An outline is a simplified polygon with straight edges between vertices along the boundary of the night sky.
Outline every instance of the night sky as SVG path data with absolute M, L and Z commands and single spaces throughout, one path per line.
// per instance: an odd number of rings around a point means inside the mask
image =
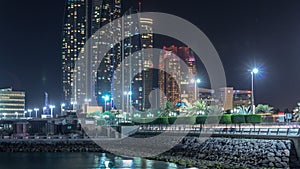
M 232 86 L 237 89 L 250 89 L 251 81 L 251 76 L 248 69 L 255 65 L 262 67 L 262 73 L 256 78 L 255 85 L 256 103 L 266 103 L 282 109 L 295 107 L 300 98 L 300 79 L 299 74 L 300 66 L 300 0 L 186 0 L 182 1 L 166 0 L 143 0 L 144 11 L 153 11 L 173 14 L 186 19 L 196 25 L 206 34 L 213 44 L 221 57 L 226 73 L 228 86 Z M 0 18 L 1 22 L 0 31 L 0 76 L 0 88 L 11 87 L 17 90 L 25 90 L 27 95 L 27 107 L 43 107 L 44 94 L 46 90 L 49 94 L 51 103 L 58 104 L 62 100 L 61 45 L 63 20 L 64 16 L 65 0 L 31 0 L 27 1 L 19 0 L 0 2 Z

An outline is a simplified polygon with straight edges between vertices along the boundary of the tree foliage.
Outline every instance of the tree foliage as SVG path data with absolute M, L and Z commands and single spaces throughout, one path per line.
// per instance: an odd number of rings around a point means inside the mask
M 211 105 L 213 106 L 209 106 L 208 109 L 208 113 L 211 115 L 221 115 L 222 111 L 222 108 L 220 106 L 216 105 Z
M 205 115 L 207 112 L 207 106 L 206 102 L 202 101 L 197 101 L 193 103 L 192 110 L 193 114 L 196 115 L 201 114 L 203 112 Z
M 238 111 L 238 114 L 251 114 L 251 109 L 252 111 L 251 106 L 247 106 L 241 105 L 243 106 L 239 106 L 237 107 Z
M 175 108 L 173 104 L 171 103 L 173 102 L 167 101 L 164 105 L 163 110 L 160 115 L 160 116 L 164 117 L 162 116 L 169 116 L 170 113 L 174 111 Z
M 261 114 L 264 113 L 272 113 L 274 109 L 274 108 L 268 105 L 260 104 L 259 103 L 255 109 L 255 113 Z

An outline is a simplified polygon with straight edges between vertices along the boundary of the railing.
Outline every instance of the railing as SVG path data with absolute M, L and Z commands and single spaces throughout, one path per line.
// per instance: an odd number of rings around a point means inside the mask
M 174 128 L 162 127 L 150 127 L 148 128 L 141 128 L 137 131 L 139 132 L 148 133 L 160 133 L 164 132 L 177 133 L 184 133 L 201 134 L 205 134 L 224 135 L 249 135 L 270 136 L 279 136 L 296 137 L 300 137 L 300 128 L 239 128 L 201 128 L 181 127 Z

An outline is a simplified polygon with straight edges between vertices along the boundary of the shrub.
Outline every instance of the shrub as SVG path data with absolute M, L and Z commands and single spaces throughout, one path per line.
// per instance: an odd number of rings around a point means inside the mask
M 168 117 L 168 122 L 170 125 L 174 124 L 177 119 L 177 117 Z
M 207 118 L 206 123 L 209 124 L 218 124 L 220 121 L 221 116 L 219 115 L 208 115 Z
M 196 124 L 201 124 L 201 125 L 205 124 L 206 120 L 207 120 L 207 116 L 203 115 L 201 116 L 197 116 L 196 119 Z
M 133 120 L 133 124 L 136 125 L 148 125 L 155 124 L 156 120 L 155 122 L 156 118 L 136 118 L 134 119 Z
M 169 124 L 168 119 L 168 117 L 160 117 L 156 118 L 155 120 L 153 120 L 151 124 L 160 125 L 168 125 Z
M 178 124 L 191 125 L 195 124 L 196 119 L 197 118 L 192 116 L 190 117 L 177 117 L 176 124 Z
M 274 119 L 275 118 L 271 115 L 262 115 L 262 121 L 265 122 L 270 123 L 275 122 Z
M 119 126 L 131 126 L 135 125 L 135 123 L 131 123 L 127 122 L 125 123 L 119 123 Z
M 220 122 L 218 123 L 223 124 L 231 124 L 232 123 L 231 116 L 230 114 L 223 114 L 220 119 Z
M 255 124 L 263 122 L 262 121 L 262 116 L 257 114 L 253 115 L 245 115 L 245 119 L 246 123 L 250 123 Z
M 236 114 L 238 115 L 231 115 L 231 120 L 233 124 L 240 124 L 245 123 L 245 115 L 240 115 Z

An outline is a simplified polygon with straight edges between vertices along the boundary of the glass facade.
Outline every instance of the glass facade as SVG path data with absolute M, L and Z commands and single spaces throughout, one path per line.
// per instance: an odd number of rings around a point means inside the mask
M 144 56 L 141 49 L 153 47 L 152 23 L 152 19 L 136 17 L 136 19 L 130 15 L 137 13 L 138 9 L 130 8 L 127 12 L 122 11 L 122 4 L 121 0 L 68 0 L 66 8 L 66 16 L 64 28 L 63 43 L 63 80 L 65 103 L 72 109 L 71 103 L 84 103 L 88 101 L 90 105 L 96 105 L 110 107 L 110 109 L 114 109 L 123 110 L 128 108 L 126 107 L 127 97 L 123 94 L 130 91 L 133 93 L 129 97 L 130 106 L 134 106 L 137 110 L 145 110 L 145 103 L 146 93 L 150 93 L 152 89 L 152 85 L 144 81 L 152 81 L 153 73 L 147 69 L 153 66 L 149 56 Z M 142 35 L 138 35 L 141 29 L 149 33 Z M 110 52 L 105 53 L 99 49 L 104 47 Z M 123 14 L 124 18 L 116 22 L 111 21 L 121 17 Z M 104 101 L 103 96 L 109 96 L 109 101 Z M 129 37 L 120 42 L 119 39 L 124 36 Z M 114 102 L 113 98 L 119 100 L 119 102 Z M 102 60 L 97 59 L 104 55 Z M 76 64 L 75 61 L 80 61 L 80 64 Z
M 172 46 L 168 48 L 164 46 L 163 51 L 160 56 L 159 63 L 160 71 L 159 69 L 158 81 L 160 90 L 164 92 L 160 97 L 160 105 L 164 105 L 165 102 L 168 101 L 172 102 L 175 106 L 176 103 L 184 100 L 191 103 L 195 100 L 195 88 L 194 83 L 191 82 L 192 79 L 195 79 L 196 75 L 196 64 L 195 57 L 192 51 L 189 47 L 178 47 Z M 186 67 L 183 65 L 185 63 Z
M 0 89 L 0 118 L 8 118 L 23 117 L 25 109 L 25 92 L 19 91 L 14 91 L 10 88 L 6 89 Z
M 62 57 L 63 85 L 64 101 L 67 105 L 66 109 L 68 110 L 71 106 L 71 102 L 75 102 L 75 98 L 72 98 L 72 91 L 75 86 L 74 78 L 75 74 L 75 62 L 79 59 L 79 53 L 83 47 L 86 41 L 88 35 L 87 32 L 87 27 L 86 8 L 87 0 L 68 0 L 66 5 L 64 25 L 63 28 L 62 51 Z

